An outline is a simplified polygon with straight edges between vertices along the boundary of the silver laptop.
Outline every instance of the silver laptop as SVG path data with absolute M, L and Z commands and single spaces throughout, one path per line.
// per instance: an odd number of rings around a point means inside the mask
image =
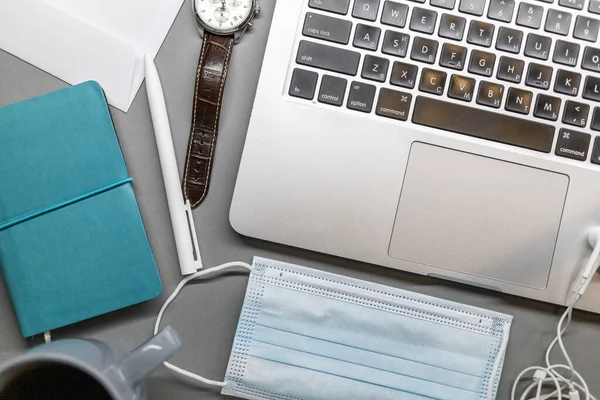
M 235 230 L 244 235 L 429 276 L 445 279 L 563 305 L 571 293 L 573 282 L 589 253 L 586 232 L 600 223 L 600 0 L 394 0 L 279 0 L 276 8 L 229 218 Z M 600 313 L 600 273 L 577 307 Z

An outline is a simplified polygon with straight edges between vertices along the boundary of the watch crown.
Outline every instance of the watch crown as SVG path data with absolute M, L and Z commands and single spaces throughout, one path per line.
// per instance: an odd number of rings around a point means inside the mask
M 258 15 L 260 13 L 261 9 L 260 5 L 256 5 L 255 8 L 255 15 Z

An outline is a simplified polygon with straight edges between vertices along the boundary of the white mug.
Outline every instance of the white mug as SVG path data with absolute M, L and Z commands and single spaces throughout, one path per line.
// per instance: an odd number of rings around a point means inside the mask
M 0 399 L 5 400 L 53 399 L 70 400 L 82 399 L 91 400 L 146 400 L 147 396 L 144 379 L 178 350 L 181 344 L 178 334 L 173 328 L 168 327 L 127 355 L 101 342 L 94 340 L 71 339 L 61 340 L 36 347 L 0 366 Z

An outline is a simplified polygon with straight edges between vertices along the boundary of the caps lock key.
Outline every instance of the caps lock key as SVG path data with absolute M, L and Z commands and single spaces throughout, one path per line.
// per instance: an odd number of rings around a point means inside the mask
M 353 24 L 349 21 L 309 12 L 306 15 L 303 30 L 303 35 L 336 43 L 345 44 L 349 43 L 351 29 Z

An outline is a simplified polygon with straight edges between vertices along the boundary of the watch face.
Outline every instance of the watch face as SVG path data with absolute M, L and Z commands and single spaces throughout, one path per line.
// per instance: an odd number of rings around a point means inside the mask
M 210 31 L 218 33 L 229 33 L 234 32 L 243 25 L 254 11 L 253 6 L 254 0 L 195 0 L 196 11 L 201 21 Z

